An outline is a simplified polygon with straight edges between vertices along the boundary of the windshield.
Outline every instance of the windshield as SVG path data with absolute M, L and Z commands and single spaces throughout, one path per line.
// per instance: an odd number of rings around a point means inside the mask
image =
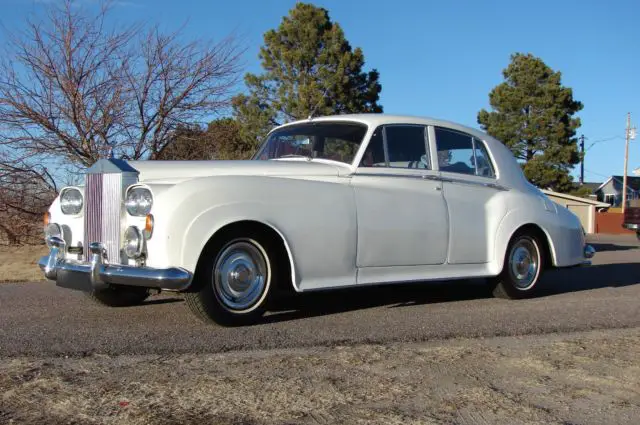
M 362 142 L 367 130 L 367 125 L 349 122 L 324 122 L 312 122 L 293 125 L 272 132 L 262 147 L 254 157 L 255 160 L 263 160 L 298 157 L 327 159 L 351 164 Z

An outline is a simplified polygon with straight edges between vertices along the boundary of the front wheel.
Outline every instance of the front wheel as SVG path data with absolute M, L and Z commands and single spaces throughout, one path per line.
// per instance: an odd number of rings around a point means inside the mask
M 514 236 L 509 244 L 506 254 L 502 273 L 492 280 L 492 291 L 494 296 L 500 298 L 517 299 L 526 298 L 534 295 L 544 265 L 543 263 L 542 246 L 538 237 L 528 233 L 519 233 Z
M 186 304 L 197 317 L 206 322 L 213 322 L 227 326 L 247 324 L 255 322 L 263 315 L 270 297 L 272 284 L 279 272 L 275 255 L 277 250 L 270 239 L 259 235 L 232 238 L 221 244 L 213 244 L 205 249 L 202 262 L 199 266 L 197 281 L 198 292 L 185 293 Z
M 640 231 L 637 231 L 636 234 L 637 239 L 640 241 Z

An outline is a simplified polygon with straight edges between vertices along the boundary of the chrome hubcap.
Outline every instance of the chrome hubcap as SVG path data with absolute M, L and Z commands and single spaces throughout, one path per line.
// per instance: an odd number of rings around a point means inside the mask
M 532 240 L 523 238 L 514 245 L 511 252 L 510 261 L 510 271 L 515 283 L 515 286 L 519 289 L 528 289 L 534 284 L 538 274 L 538 266 L 539 264 L 537 247 Z
M 219 255 L 214 268 L 214 287 L 216 294 L 225 307 L 231 310 L 246 310 L 259 301 L 264 292 L 268 276 L 267 265 L 264 255 L 260 249 L 250 241 L 242 240 L 236 240 L 227 245 Z

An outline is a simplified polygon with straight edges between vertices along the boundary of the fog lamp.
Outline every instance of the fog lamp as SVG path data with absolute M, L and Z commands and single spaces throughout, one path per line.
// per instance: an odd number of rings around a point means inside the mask
M 49 223 L 45 228 L 45 240 L 48 245 L 48 239 L 52 236 L 57 237 L 61 239 L 63 239 L 62 229 L 61 226 L 56 223 Z
M 125 231 L 124 236 L 123 247 L 126 255 L 131 258 L 139 258 L 142 252 L 143 240 L 142 235 L 139 229 L 135 226 L 129 226 Z

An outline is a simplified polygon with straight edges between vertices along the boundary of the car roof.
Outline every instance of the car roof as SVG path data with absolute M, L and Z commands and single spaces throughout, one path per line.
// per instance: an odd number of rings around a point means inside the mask
M 361 114 L 343 114 L 314 117 L 290 122 L 274 128 L 272 131 L 292 125 L 313 122 L 335 122 L 339 121 L 365 123 L 371 131 L 379 125 L 390 124 L 410 124 L 440 126 L 466 133 L 483 141 L 489 148 L 489 153 L 498 169 L 498 181 L 509 187 L 517 187 L 523 190 L 532 190 L 539 191 L 525 177 L 520 166 L 509 148 L 499 140 L 480 130 L 450 121 L 436 118 L 406 115 L 398 115 L 382 113 L 363 113 Z
M 429 117 L 380 113 L 362 113 L 358 114 L 341 114 L 315 117 L 293 121 L 275 128 L 283 128 L 287 126 L 311 122 L 344 121 L 358 122 L 373 127 L 386 124 L 414 124 L 425 125 L 442 126 L 469 133 L 479 138 L 485 139 L 492 138 L 488 134 L 475 128 L 470 127 L 451 121 Z

